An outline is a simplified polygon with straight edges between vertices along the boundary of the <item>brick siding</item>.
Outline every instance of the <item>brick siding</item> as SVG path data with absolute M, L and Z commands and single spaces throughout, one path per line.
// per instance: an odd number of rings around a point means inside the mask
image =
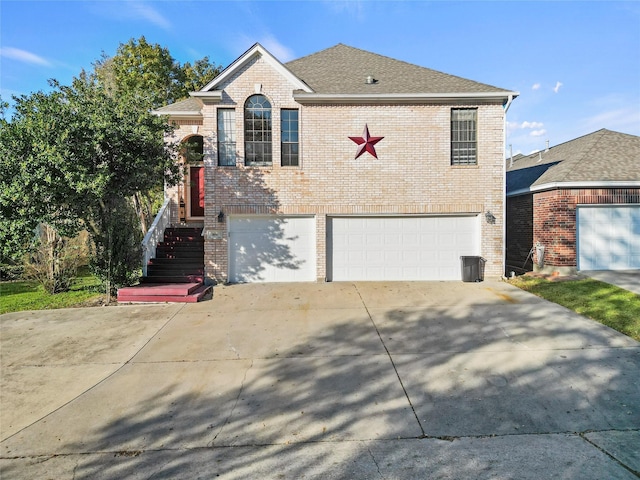
M 576 210 L 578 205 L 636 204 L 640 203 L 640 189 L 609 189 L 603 188 L 601 189 L 559 189 L 542 192 L 534 194 L 533 221 L 533 246 L 538 242 L 545 246 L 544 265 L 560 267 L 577 267 L 576 222 Z

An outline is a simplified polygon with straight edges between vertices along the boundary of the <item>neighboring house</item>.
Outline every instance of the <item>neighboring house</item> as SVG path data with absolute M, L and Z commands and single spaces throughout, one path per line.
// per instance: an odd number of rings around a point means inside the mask
M 486 277 L 504 274 L 504 157 L 506 112 L 517 92 L 482 84 L 340 44 L 283 65 L 259 44 L 255 44 L 207 85 L 186 100 L 159 109 L 155 113 L 166 116 L 178 127 L 170 141 L 191 142 L 202 155 L 202 164 L 191 164 L 186 182 L 165 192 L 171 200 L 171 224 L 204 227 L 206 279 L 221 282 L 389 280 L 461 280 L 461 256 L 484 256 Z
M 574 274 L 578 270 L 615 270 L 640 269 L 640 137 L 603 129 L 534 154 L 507 161 L 507 270 L 535 270 Z

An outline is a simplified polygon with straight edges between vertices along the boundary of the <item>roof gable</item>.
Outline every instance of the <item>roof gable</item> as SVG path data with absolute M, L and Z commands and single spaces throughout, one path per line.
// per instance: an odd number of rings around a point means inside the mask
M 292 84 L 294 89 L 309 92 L 313 92 L 310 88 L 262 46 L 258 43 L 256 43 L 198 92 L 194 92 L 193 96 L 202 96 L 206 97 L 208 95 L 197 95 L 200 93 L 213 92 L 219 89 L 218 87 L 223 84 L 237 72 L 243 68 L 257 56 L 262 57 L 268 64 L 288 81 Z

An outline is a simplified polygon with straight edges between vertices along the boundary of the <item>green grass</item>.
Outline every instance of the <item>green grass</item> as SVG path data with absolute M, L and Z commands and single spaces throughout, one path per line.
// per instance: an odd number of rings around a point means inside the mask
M 555 282 L 540 278 L 522 276 L 510 281 L 510 283 L 524 290 L 550 301 L 566 307 L 578 313 L 601 323 L 640 342 L 640 296 L 616 286 L 592 279 L 584 279 L 568 281 Z
M 41 286 L 32 281 L 20 281 L 0 282 L 0 314 L 28 310 L 55 309 L 99 304 L 104 298 L 104 294 L 99 292 L 100 281 L 89 273 L 86 268 L 79 271 L 70 291 L 52 295 L 45 292 Z

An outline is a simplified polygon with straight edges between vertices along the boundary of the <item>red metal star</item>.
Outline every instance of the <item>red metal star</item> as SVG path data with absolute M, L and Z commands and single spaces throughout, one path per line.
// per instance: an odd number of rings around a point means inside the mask
M 362 155 L 365 151 L 369 153 L 377 159 L 378 158 L 375 150 L 374 145 L 385 137 L 374 137 L 370 136 L 367 123 L 365 125 L 364 131 L 362 137 L 353 137 L 349 136 L 350 139 L 359 145 L 356 154 L 355 159 Z

